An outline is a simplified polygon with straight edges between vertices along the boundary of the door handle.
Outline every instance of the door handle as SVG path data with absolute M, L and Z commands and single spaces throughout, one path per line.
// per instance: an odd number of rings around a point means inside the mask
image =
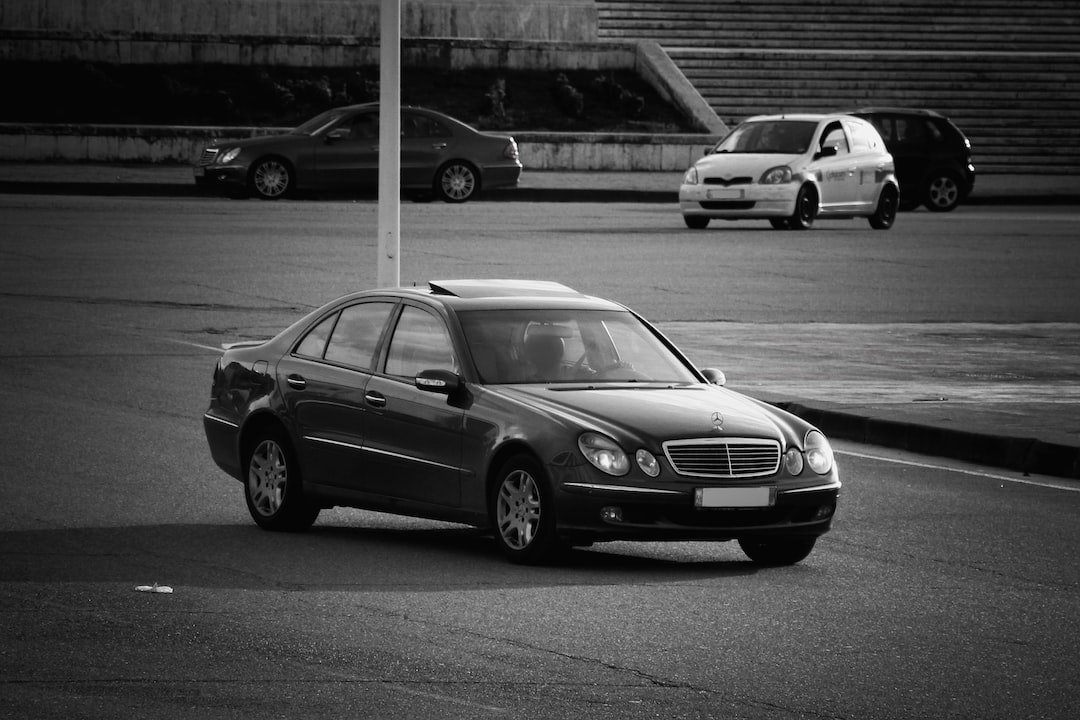
M 306 388 L 306 380 L 301 376 L 297 374 L 291 374 L 286 377 L 286 383 L 291 387 L 298 390 L 302 390 Z
M 365 401 L 370 405 L 374 407 L 385 407 L 387 403 L 386 397 L 379 393 L 374 391 L 370 391 L 365 394 Z
M 447 147 L 447 143 L 440 143 L 436 142 L 438 143 L 432 143 L 431 147 L 434 149 L 439 150 L 444 149 Z

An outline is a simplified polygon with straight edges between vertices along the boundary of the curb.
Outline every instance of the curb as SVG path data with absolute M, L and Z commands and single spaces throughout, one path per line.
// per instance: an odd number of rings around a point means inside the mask
M 979 433 L 861 415 L 812 406 L 800 401 L 771 401 L 770 403 L 811 423 L 831 437 L 940 457 L 946 457 L 1021 472 L 1025 475 L 1038 474 L 1080 480 L 1080 447 L 1045 442 L 1035 438 Z

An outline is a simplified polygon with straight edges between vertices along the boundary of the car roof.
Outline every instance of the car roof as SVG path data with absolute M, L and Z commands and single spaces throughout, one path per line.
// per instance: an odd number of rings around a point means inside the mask
M 587 295 L 558 282 L 526 279 L 447 279 L 430 281 L 427 287 L 410 286 L 372 290 L 355 293 L 339 300 L 348 300 L 375 295 L 422 298 L 457 310 L 519 308 L 572 308 L 581 309 L 628 310 L 623 305 L 605 299 Z
M 944 118 L 944 115 L 934 110 L 919 108 L 911 108 L 887 106 L 870 106 L 844 111 L 850 114 L 883 114 L 914 115 Z
M 743 122 L 772 121 L 783 120 L 806 121 L 819 122 L 826 120 L 852 119 L 852 115 L 845 113 L 785 113 L 781 114 L 759 115 L 746 118 Z

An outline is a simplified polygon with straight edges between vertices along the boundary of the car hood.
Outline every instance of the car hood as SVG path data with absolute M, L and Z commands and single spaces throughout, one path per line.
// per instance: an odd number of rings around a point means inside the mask
M 802 433 L 795 425 L 802 422 L 781 411 L 719 386 L 705 385 L 674 386 L 646 384 L 628 384 L 605 386 L 567 385 L 528 385 L 504 386 L 500 389 L 507 395 L 539 411 L 587 429 L 597 429 L 618 438 L 632 439 L 637 443 L 645 444 L 650 440 L 660 443 L 672 439 L 730 437 L 775 439 L 785 445 L 799 442 Z
M 765 154 L 749 153 L 717 153 L 705 157 L 697 161 L 696 166 L 699 173 L 709 177 L 729 178 L 743 176 L 750 176 L 756 181 L 763 172 L 771 168 L 783 165 L 794 166 L 802 161 L 803 156 L 798 154 L 785 154 L 769 153 Z
M 279 134 L 269 135 L 263 135 L 254 137 L 237 139 L 221 140 L 213 142 L 210 147 L 214 148 L 237 147 L 246 148 L 290 142 L 301 141 L 308 138 L 309 136 L 284 132 Z

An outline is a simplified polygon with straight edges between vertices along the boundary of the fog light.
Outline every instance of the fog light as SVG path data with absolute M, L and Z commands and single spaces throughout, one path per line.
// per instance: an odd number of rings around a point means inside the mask
M 834 511 L 834 506 L 830 505 L 826 505 L 824 506 L 819 506 L 816 511 L 814 515 L 814 520 L 819 520 L 824 519 L 832 515 Z
M 600 513 L 602 521 L 612 523 L 621 523 L 623 518 L 621 508 L 616 506 L 607 506 L 602 508 Z

